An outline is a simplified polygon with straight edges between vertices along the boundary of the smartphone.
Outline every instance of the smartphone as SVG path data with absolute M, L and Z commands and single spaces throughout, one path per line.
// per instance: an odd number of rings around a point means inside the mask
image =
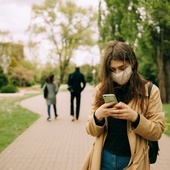
M 115 95 L 116 94 L 105 94 L 104 93 L 103 98 L 105 102 L 106 103 L 113 102 L 118 103 L 117 99 Z

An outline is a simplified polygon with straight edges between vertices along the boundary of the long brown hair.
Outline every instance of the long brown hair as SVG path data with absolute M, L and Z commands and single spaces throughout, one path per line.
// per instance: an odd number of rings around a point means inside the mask
M 137 102 L 140 96 L 141 99 L 141 110 L 145 109 L 144 108 L 144 99 L 145 97 L 140 94 L 145 94 L 145 85 L 147 81 L 141 77 L 137 71 L 138 69 L 138 62 L 135 54 L 133 50 L 130 46 L 123 42 L 115 41 L 111 41 L 109 42 L 108 42 L 106 47 L 103 59 L 102 68 L 101 74 L 102 74 L 100 83 L 99 84 L 99 89 L 96 94 L 96 100 L 94 104 L 96 108 L 97 108 L 104 103 L 103 97 L 103 94 L 108 93 L 116 93 L 117 89 L 121 89 L 124 100 L 125 103 L 129 103 L 133 98 L 137 104 Z M 112 60 L 119 60 L 125 62 L 127 62 L 131 65 L 133 73 L 130 78 L 130 79 L 126 84 L 121 86 L 112 80 L 111 76 L 110 65 L 110 61 Z
M 54 78 L 54 74 L 51 74 L 45 78 L 45 81 L 48 83 L 53 83 Z

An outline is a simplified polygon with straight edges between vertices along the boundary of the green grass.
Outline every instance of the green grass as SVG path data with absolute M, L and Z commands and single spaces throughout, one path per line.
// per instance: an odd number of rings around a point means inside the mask
M 165 113 L 166 127 L 165 134 L 168 134 L 166 135 L 170 136 L 170 104 L 163 104 L 163 108 Z
M 39 118 L 39 115 L 27 110 L 27 109 L 22 108 L 19 104 L 20 101 L 26 98 L 34 96 L 29 94 L 30 95 L 25 95 L 21 97 L 1 97 L 0 100 L 0 152 L 1 152 L 24 131 L 34 122 Z

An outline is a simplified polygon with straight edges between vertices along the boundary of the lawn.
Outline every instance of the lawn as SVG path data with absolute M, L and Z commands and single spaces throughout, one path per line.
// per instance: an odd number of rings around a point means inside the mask
M 168 134 L 166 135 L 170 136 L 170 104 L 163 104 L 163 108 L 165 113 L 166 127 L 165 134 Z
M 33 95 L 27 94 L 23 96 L 11 97 L 1 97 L 0 100 L 0 152 L 5 148 L 14 140 L 34 122 L 39 118 L 39 115 L 23 108 L 19 105 L 19 102 L 24 99 L 30 97 L 34 96 Z

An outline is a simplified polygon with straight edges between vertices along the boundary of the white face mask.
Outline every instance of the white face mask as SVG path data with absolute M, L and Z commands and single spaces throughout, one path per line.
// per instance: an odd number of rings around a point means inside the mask
M 130 64 L 126 69 L 121 72 L 117 74 L 113 73 L 111 74 L 113 81 L 114 81 L 120 85 L 122 85 L 128 82 L 133 72 L 132 73 L 132 68 Z

